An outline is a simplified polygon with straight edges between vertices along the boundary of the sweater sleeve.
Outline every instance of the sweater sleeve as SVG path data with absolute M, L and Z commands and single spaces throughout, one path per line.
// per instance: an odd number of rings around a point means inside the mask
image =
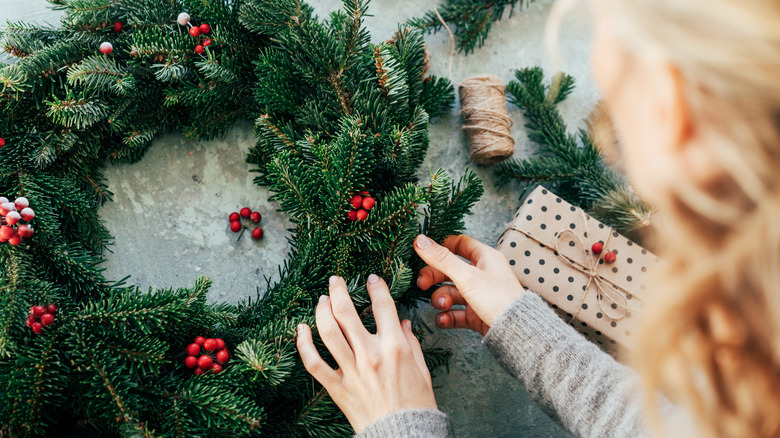
M 357 438 L 446 438 L 448 435 L 447 416 L 440 411 L 427 409 L 410 409 L 395 412 L 385 416 L 373 422 L 365 429 L 354 436 Z
M 643 405 L 639 391 L 639 378 L 632 370 L 617 362 L 562 321 L 540 297 L 532 292 L 525 292 L 499 316 L 483 339 L 488 348 L 505 369 L 524 382 L 531 397 L 554 418 L 558 419 L 569 431 L 580 437 L 643 437 L 649 433 L 643 414 Z M 665 401 L 664 411 L 671 408 Z

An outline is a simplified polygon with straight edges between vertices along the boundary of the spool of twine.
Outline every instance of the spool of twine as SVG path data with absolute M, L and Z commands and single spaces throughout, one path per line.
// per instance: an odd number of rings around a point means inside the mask
M 511 134 L 512 121 L 509 117 L 506 107 L 505 87 L 499 78 L 494 75 L 480 75 L 464 80 L 459 87 L 459 91 L 462 108 L 460 112 L 464 119 L 464 124 L 462 128 L 465 132 L 469 143 L 471 160 L 478 164 L 492 164 L 510 157 L 514 154 L 514 140 Z

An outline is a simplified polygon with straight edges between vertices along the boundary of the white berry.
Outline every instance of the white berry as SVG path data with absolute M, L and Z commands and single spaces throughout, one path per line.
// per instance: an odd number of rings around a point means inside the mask
M 0 204 L 3 204 L 9 202 L 8 198 L 4 197 L 0 197 Z
M 13 225 L 17 223 L 21 218 L 21 217 L 19 213 L 20 212 L 12 211 L 7 214 L 5 218 L 8 225 Z
M 29 222 L 33 219 L 35 215 L 33 209 L 32 209 L 28 207 L 21 210 L 21 218 L 25 221 Z
M 17 210 L 21 210 L 29 206 L 29 202 L 27 198 L 24 197 L 20 197 L 15 200 L 14 204 L 17 209 Z
M 17 211 L 16 210 L 16 208 L 14 204 L 10 202 L 7 202 L 0 205 L 0 207 L 7 212 Z
M 190 21 L 190 16 L 185 12 L 183 12 L 178 15 L 177 20 L 178 24 L 182 26 L 183 26 L 187 25 Z
M 104 42 L 100 45 L 99 49 L 101 53 L 106 55 L 110 54 L 113 50 L 113 45 L 109 42 Z

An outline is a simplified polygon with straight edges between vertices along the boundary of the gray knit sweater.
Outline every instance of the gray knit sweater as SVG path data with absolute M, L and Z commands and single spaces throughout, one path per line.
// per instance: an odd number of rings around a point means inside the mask
M 482 341 L 504 368 L 523 382 L 533 400 L 574 435 L 581 437 L 644 437 L 647 430 L 643 417 L 638 378 L 633 371 L 617 362 L 562 321 L 539 296 L 527 291 L 499 316 Z M 413 409 L 393 413 L 374 422 L 359 434 L 357 438 L 403 437 L 446 437 L 448 433 L 446 415 L 436 410 Z M 673 408 L 664 400 L 662 410 L 668 414 Z

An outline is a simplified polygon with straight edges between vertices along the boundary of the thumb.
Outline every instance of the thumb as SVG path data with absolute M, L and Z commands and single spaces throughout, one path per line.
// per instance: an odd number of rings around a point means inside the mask
M 441 272 L 453 281 L 459 288 L 463 287 L 468 278 L 474 275 L 472 271 L 476 268 L 460 259 L 446 247 L 438 244 L 428 237 L 420 233 L 415 240 L 414 246 L 417 253 L 429 266 Z

